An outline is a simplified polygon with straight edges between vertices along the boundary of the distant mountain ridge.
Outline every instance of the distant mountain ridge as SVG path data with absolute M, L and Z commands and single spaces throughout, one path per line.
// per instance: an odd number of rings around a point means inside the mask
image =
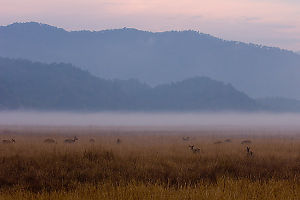
M 76 31 L 68 32 L 63 29 L 39 23 L 17 23 L 0 27 L 0 56 L 14 58 L 21 58 L 48 63 L 57 62 L 71 63 L 99 77 L 110 79 L 126 79 L 135 78 L 152 85 L 157 85 L 163 83 L 176 82 L 196 76 L 206 76 L 224 82 L 230 82 L 235 88 L 248 94 L 253 97 L 278 96 L 300 99 L 300 87 L 294 87 L 300 84 L 300 55 L 293 52 L 275 48 L 233 41 L 227 41 L 205 34 L 192 31 L 172 31 L 155 33 L 126 28 L 122 29 L 99 31 Z
M 0 58 L 0 110 L 40 110 L 63 111 L 196 111 L 221 111 L 225 110 L 246 111 L 258 110 L 256 102 L 245 94 L 234 89 L 231 85 L 216 81 L 206 77 L 197 77 L 178 82 L 151 87 L 136 80 L 107 80 L 95 77 L 88 72 L 77 68 L 69 64 L 47 64 L 32 62 L 25 60 Z

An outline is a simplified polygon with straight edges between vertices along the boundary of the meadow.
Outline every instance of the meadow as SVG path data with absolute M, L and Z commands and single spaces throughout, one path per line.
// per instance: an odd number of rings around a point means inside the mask
M 241 199 L 300 199 L 300 130 L 296 129 L 258 128 L 243 127 L 237 128 L 216 128 L 178 129 L 139 127 L 104 127 L 84 126 L 80 127 L 46 126 L 33 127 L 29 126 L 0 126 L 0 141 L 14 139 L 15 143 L 8 142 L 0 144 L 0 199 L 35 199 L 39 200 L 52 199 L 152 199 L 222 199 L 226 200 Z M 73 144 L 65 143 L 64 139 L 75 137 L 79 138 Z M 52 138 L 55 143 L 45 143 L 44 140 Z M 247 147 L 251 148 L 248 153 Z

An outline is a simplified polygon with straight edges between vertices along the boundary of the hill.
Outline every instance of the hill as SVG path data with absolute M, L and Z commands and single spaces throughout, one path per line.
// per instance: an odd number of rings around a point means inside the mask
M 77 68 L 69 64 L 45 64 L 23 60 L 0 58 L 0 106 L 1 110 L 49 110 L 92 111 L 209 111 L 232 110 L 255 110 L 258 108 L 255 101 L 243 93 L 238 91 L 229 84 L 225 84 L 206 77 L 197 77 L 169 84 L 163 84 L 155 87 L 151 87 L 136 80 L 107 80 L 96 77 L 87 72 Z
M 277 96 L 300 99 L 300 87 L 294 87 L 300 84 L 300 55 L 293 52 L 275 48 L 233 41 L 227 41 L 205 34 L 192 31 L 147 32 L 129 28 L 99 31 L 69 31 L 51 26 L 32 22 L 33 23 L 17 23 L 0 27 L 0 56 L 15 58 L 21 58 L 48 63 L 57 62 L 71 63 L 85 70 L 86 69 L 94 75 L 108 79 L 126 79 L 135 78 L 152 85 L 180 81 L 195 76 L 205 76 L 225 82 L 229 82 L 236 88 L 254 97 Z

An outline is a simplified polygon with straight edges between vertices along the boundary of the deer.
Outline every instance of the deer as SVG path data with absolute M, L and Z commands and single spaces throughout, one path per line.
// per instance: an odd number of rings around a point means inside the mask
M 193 148 L 192 152 L 193 150 L 193 153 L 200 153 L 200 148 Z
M 247 146 L 246 149 L 248 157 L 249 156 L 253 156 L 253 151 L 251 151 L 250 147 Z
M 11 144 L 17 142 L 13 139 L 9 140 L 2 140 L 2 143 L 5 144 Z
M 48 138 L 44 140 L 44 143 L 53 144 L 53 143 L 57 143 L 54 139 Z
M 251 140 L 244 140 L 240 143 L 243 144 L 251 144 L 252 143 Z
M 200 148 L 195 148 L 195 146 L 194 145 L 190 145 L 188 146 L 193 153 L 199 153 L 200 152 Z
M 66 139 L 65 138 L 64 143 L 67 143 L 72 144 L 76 142 L 77 139 L 78 141 L 78 138 L 76 136 L 72 139 Z
M 225 140 L 224 141 L 224 142 L 229 143 L 233 142 L 230 140 L 232 139 L 227 139 Z
M 121 141 L 118 137 L 116 143 L 119 144 L 121 143 Z
M 182 137 L 182 140 L 185 141 L 189 141 L 190 137 Z
M 193 150 L 194 149 L 194 145 L 189 145 L 188 148 L 189 146 L 190 150 Z
M 222 144 L 222 141 L 217 141 L 215 142 L 213 143 L 215 144 Z
M 92 137 L 89 141 L 91 143 L 95 143 L 95 141 Z

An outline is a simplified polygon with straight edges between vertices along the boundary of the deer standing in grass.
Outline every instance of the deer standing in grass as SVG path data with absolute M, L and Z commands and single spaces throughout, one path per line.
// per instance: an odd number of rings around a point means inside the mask
M 228 139 L 224 140 L 224 142 L 231 143 L 232 142 L 231 139 Z
M 194 149 L 194 145 L 189 145 L 190 150 L 193 150 Z
M 220 141 L 216 141 L 216 142 L 213 143 L 215 144 L 222 144 L 224 142 Z
M 95 143 L 95 141 L 92 137 L 89 141 L 91 143 Z
M 193 153 L 200 153 L 200 148 L 194 148 L 193 151 Z
M 65 138 L 64 143 L 72 144 L 76 142 L 77 139 L 78 141 L 78 138 L 76 136 L 72 139 L 66 139 Z
M 4 144 L 9 144 L 17 142 L 13 139 L 9 140 L 2 140 L 3 145 Z
M 48 138 L 44 140 L 44 143 L 52 144 L 57 142 L 53 139 L 49 138 Z
M 249 156 L 253 156 L 253 151 L 251 151 L 250 147 L 247 146 L 246 149 L 248 157 Z
M 200 152 L 200 148 L 195 148 L 194 145 L 189 145 L 190 150 L 194 153 L 199 153 Z
M 243 144 L 251 144 L 252 143 L 251 140 L 244 140 L 240 143 Z

